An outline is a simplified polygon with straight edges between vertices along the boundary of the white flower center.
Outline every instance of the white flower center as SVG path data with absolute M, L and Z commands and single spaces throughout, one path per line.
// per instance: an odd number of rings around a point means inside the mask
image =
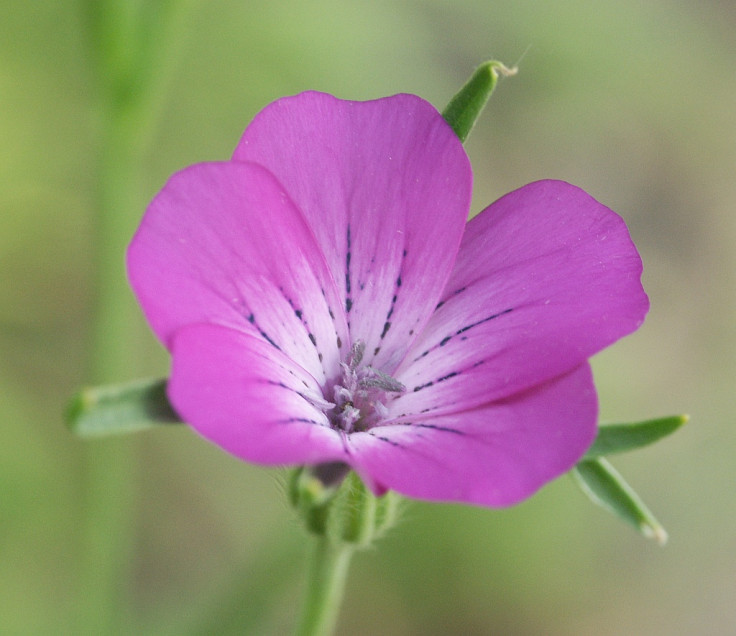
M 342 373 L 341 380 L 333 386 L 333 397 L 334 407 L 329 415 L 334 427 L 347 433 L 368 430 L 386 416 L 388 411 L 384 403 L 389 393 L 402 393 L 407 390 L 405 386 L 390 376 L 370 366 L 360 366 L 365 350 L 365 343 L 359 340 L 352 347 L 346 363 L 341 363 Z

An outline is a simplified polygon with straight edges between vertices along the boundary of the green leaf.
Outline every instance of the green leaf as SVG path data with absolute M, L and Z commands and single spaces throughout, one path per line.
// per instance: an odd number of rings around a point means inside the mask
M 148 379 L 122 384 L 88 388 L 81 390 L 71 401 L 65 413 L 67 424 L 74 433 L 84 437 L 90 437 L 133 432 L 158 426 L 182 422 L 170 404 L 166 395 L 166 379 Z
M 604 425 L 599 427 L 597 438 L 585 455 L 585 459 L 589 459 L 639 448 L 650 444 L 674 432 L 689 420 L 689 415 L 676 415 L 632 423 L 623 423 Z
M 452 128 L 460 139 L 464 143 L 495 88 L 499 75 L 511 76 L 516 74 L 518 68 L 508 68 L 499 61 L 488 61 L 479 66 L 468 81 L 450 101 L 442 113 L 443 117 Z
M 571 473 L 576 482 L 583 492 L 595 503 L 615 514 L 625 521 L 631 524 L 646 537 L 654 539 L 662 546 L 666 543 L 668 536 L 666 531 L 649 510 L 642 500 L 625 480 L 605 458 L 601 457 L 594 459 L 585 459 L 578 463 Z

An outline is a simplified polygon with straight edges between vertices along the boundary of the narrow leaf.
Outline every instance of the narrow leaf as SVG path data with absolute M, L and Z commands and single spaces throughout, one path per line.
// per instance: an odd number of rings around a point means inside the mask
M 636 449 L 650 444 L 674 432 L 689 420 L 689 415 L 676 415 L 632 423 L 622 423 L 603 425 L 599 427 L 598 434 L 594 443 L 585 455 L 585 459 L 589 459 Z
M 578 463 L 571 473 L 576 482 L 583 492 L 595 503 L 615 514 L 625 521 L 631 524 L 647 538 L 654 538 L 661 546 L 666 543 L 668 536 L 664 528 L 656 519 L 633 489 L 605 458 L 600 457 L 595 459 L 586 459 Z
M 442 113 L 443 117 L 453 129 L 461 141 L 465 142 L 495 88 L 499 75 L 511 76 L 516 74 L 518 68 L 508 68 L 499 61 L 488 61 L 479 66 L 468 81 L 450 101 Z
M 162 425 L 180 423 L 180 419 L 171 406 L 166 395 L 166 379 L 155 379 L 153 380 L 140 380 L 124 384 L 87 388 L 82 390 L 72 399 L 65 413 L 67 424 L 74 433 L 84 437 L 91 437 L 132 432 Z

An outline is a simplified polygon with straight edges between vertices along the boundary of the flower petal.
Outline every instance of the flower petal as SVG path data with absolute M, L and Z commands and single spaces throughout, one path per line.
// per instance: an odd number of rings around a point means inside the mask
M 195 165 L 174 175 L 150 205 L 128 251 L 128 268 L 130 280 L 151 326 L 162 341 L 169 346 L 174 332 L 183 325 L 199 322 L 217 323 L 257 335 L 294 359 L 320 381 L 339 372 L 339 344 L 347 335 L 340 299 L 310 229 L 277 180 L 263 168 L 254 164 L 228 162 Z
M 310 375 L 262 339 L 219 325 L 201 324 L 187 326 L 176 332 L 173 341 L 173 366 L 168 388 L 168 395 L 177 413 L 201 435 L 241 459 L 264 464 L 298 464 L 338 460 L 346 457 L 340 434 L 331 429 L 323 411 L 317 407 L 322 397 L 320 387 Z
M 366 343 L 366 363 L 390 373 L 405 353 L 409 344 L 429 318 L 451 271 L 468 214 L 473 174 L 460 141 L 432 105 L 413 95 L 400 95 L 368 102 L 343 101 L 326 94 L 311 92 L 279 100 L 263 110 L 248 127 L 232 158 L 257 162 L 275 174 L 307 219 L 327 260 L 348 317 L 352 342 L 360 339 Z
M 353 465 L 360 474 L 368 475 L 367 483 L 379 488 L 389 488 L 410 497 L 429 500 L 461 502 L 495 507 L 510 506 L 530 496 L 545 484 L 573 467 L 593 441 L 596 431 L 597 401 L 590 368 L 587 363 L 570 373 L 523 393 L 472 411 L 423 419 L 412 417 L 350 436 L 351 452 L 354 456 Z
M 506 195 L 469 222 L 452 276 L 440 305 L 395 376 L 408 388 L 407 393 L 393 401 L 389 409 L 393 418 L 405 413 L 461 411 L 516 393 L 575 368 L 587 358 L 640 326 L 649 307 L 640 280 L 642 264 L 622 219 L 580 189 L 560 181 L 540 181 Z

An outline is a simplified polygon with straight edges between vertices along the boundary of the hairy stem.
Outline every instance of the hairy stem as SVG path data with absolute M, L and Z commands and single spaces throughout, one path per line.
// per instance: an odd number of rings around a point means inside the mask
M 354 550 L 352 545 L 337 541 L 332 541 L 324 535 L 316 539 L 310 559 L 306 590 L 303 608 L 296 632 L 297 636 L 327 636 L 333 633 L 337 620 L 347 578 L 350 563 Z

